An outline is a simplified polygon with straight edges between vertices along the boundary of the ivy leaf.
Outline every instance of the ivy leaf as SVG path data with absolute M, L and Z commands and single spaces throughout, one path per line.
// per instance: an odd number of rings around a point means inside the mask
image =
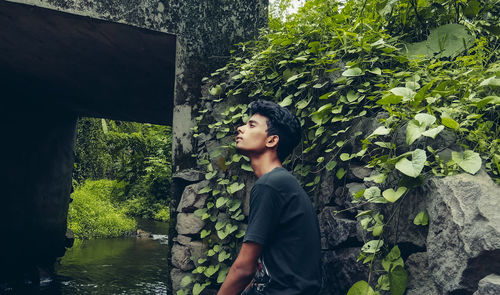
M 425 211 L 420 211 L 415 217 L 413 223 L 416 225 L 420 225 L 424 226 L 428 225 L 428 223 L 429 217 L 427 212 Z
M 204 272 L 204 274 L 206 277 L 210 277 L 216 273 L 219 269 L 220 268 L 220 264 L 216 264 L 218 265 L 212 265 L 207 268 Z
M 186 276 L 185 276 L 181 279 L 180 286 L 183 288 L 190 284 L 192 281 L 192 277 L 188 275 Z
M 347 161 L 351 159 L 352 159 L 353 155 L 351 155 L 347 153 L 343 153 L 340 155 L 340 159 L 343 161 Z
M 231 254 L 224 251 L 223 251 L 219 253 L 218 257 L 218 261 L 221 262 L 222 262 L 227 259 L 231 257 Z
M 339 180 L 340 179 L 345 175 L 346 171 L 342 168 L 341 168 L 337 171 L 336 176 Z
M 479 86 L 494 86 L 499 87 L 500 85 L 500 79 L 499 79 L 494 76 L 491 77 L 486 79 L 479 84 Z
M 379 174 L 374 174 L 368 177 L 366 177 L 362 180 L 367 181 L 372 181 L 379 184 L 384 183 L 387 176 L 386 174 L 382 173 L 377 173 Z
M 412 160 L 410 161 L 405 157 L 400 159 L 395 166 L 399 171 L 406 175 L 414 178 L 419 176 L 424 166 L 426 159 L 427 159 L 425 151 L 420 149 L 417 149 L 410 153 Z
M 381 105 L 397 104 L 401 102 L 403 98 L 402 96 L 395 95 L 391 93 L 385 95 L 375 103 Z
M 245 184 L 243 183 L 232 183 L 228 188 L 227 186 L 227 191 L 229 194 L 233 194 L 239 191 L 245 187 Z
M 332 170 L 336 167 L 337 163 L 337 162 L 332 159 L 332 160 L 329 161 L 326 165 L 326 167 L 327 171 L 331 171 Z
M 358 281 L 349 289 L 347 295 L 375 295 L 375 293 L 374 291 L 369 285 L 366 281 Z
M 205 176 L 206 179 L 209 180 L 213 178 L 217 173 L 217 172 L 215 169 L 214 171 L 206 173 Z
M 452 160 L 456 163 L 465 171 L 471 174 L 475 174 L 481 167 L 482 161 L 478 153 L 474 152 L 470 150 L 467 150 L 462 153 L 454 152 L 452 152 Z
M 396 190 L 398 191 L 395 191 L 391 188 L 386 190 L 382 193 L 383 197 L 388 201 L 392 203 L 396 202 L 407 190 L 407 188 L 405 187 L 400 187 Z
M 403 266 L 397 265 L 399 266 L 394 267 L 390 273 L 389 274 L 390 289 L 391 295 L 403 295 L 405 292 L 407 285 L 408 275 L 406 271 Z
M 377 252 L 380 250 L 384 243 L 383 240 L 371 240 L 363 245 L 361 251 L 367 253 L 372 254 Z
M 429 137 L 434 139 L 443 129 L 444 131 L 444 127 L 443 125 L 439 125 L 439 126 L 428 130 L 422 133 L 423 136 Z
M 342 75 L 342 76 L 347 77 L 351 77 L 363 75 L 362 70 L 360 68 L 356 67 L 352 68 L 350 68 L 343 72 Z
M 220 271 L 219 271 L 217 279 L 217 283 L 223 283 L 226 277 L 229 270 L 229 268 L 227 267 L 222 268 Z
M 209 235 L 211 232 L 211 230 L 209 230 L 203 229 L 200 234 L 200 238 L 202 239 Z
M 386 135 L 390 133 L 390 129 L 389 129 L 384 126 L 380 126 L 372 132 L 369 137 L 376 135 Z
M 372 234 L 375 238 L 376 237 L 381 235 L 383 231 L 383 227 L 385 227 L 381 224 L 379 225 L 375 225 L 373 228 Z
M 205 288 L 208 284 L 206 283 L 202 284 L 196 283 L 193 287 L 193 295 L 199 295 Z
M 291 105 L 293 101 L 292 100 L 293 95 L 290 95 L 288 96 L 284 99 L 278 104 L 282 107 L 285 107 Z
M 245 163 L 241 165 L 241 169 L 249 172 L 254 172 L 254 171 L 250 164 Z
M 368 188 L 365 190 L 363 195 L 365 199 L 369 200 L 374 199 L 378 197 L 380 197 L 381 193 L 381 189 L 375 186 L 371 186 L 373 187 Z
M 377 67 L 378 68 L 371 69 L 373 70 L 368 70 L 368 72 L 369 72 L 376 75 L 380 75 L 382 74 L 381 69 Z
M 447 117 L 443 117 L 441 118 L 442 122 L 442 126 L 443 125 L 452 129 L 458 129 L 459 125 L 459 123 L 452 119 Z
M 397 96 L 399 96 L 403 97 L 403 101 L 408 101 L 412 99 L 415 95 L 416 93 L 412 89 L 405 87 L 395 87 L 390 90 L 390 92 Z
M 222 94 L 222 87 L 220 85 L 216 85 L 216 86 L 212 88 L 209 90 L 210 94 L 214 96 L 218 96 L 218 95 Z
M 417 120 L 420 124 L 421 125 L 426 127 L 431 125 L 436 121 L 436 117 L 432 115 L 425 113 L 419 113 L 415 115 L 415 120 Z
M 221 197 L 217 198 L 216 202 L 216 206 L 217 208 L 221 208 L 222 206 L 226 204 L 229 199 L 225 197 Z
M 408 124 L 406 130 L 406 142 L 409 146 L 410 145 L 416 140 L 421 137 L 422 134 L 425 130 L 425 126 L 421 126 L 421 124 L 416 120 L 411 120 Z
M 208 187 L 205 187 L 198 191 L 198 194 L 204 194 L 209 192 L 213 189 L 211 188 L 207 186 Z

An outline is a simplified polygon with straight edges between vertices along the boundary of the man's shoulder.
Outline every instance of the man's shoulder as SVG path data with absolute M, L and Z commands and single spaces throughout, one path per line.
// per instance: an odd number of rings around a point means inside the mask
M 266 186 L 279 191 L 281 187 L 282 188 L 288 186 L 300 186 L 298 181 L 289 171 L 282 167 L 273 169 L 271 172 L 265 174 L 256 181 L 255 186 Z

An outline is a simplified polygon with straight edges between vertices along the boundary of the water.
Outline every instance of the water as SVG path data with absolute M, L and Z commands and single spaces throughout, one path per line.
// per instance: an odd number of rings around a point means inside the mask
M 139 228 L 152 233 L 154 238 L 144 238 L 128 237 L 109 239 L 97 239 L 86 241 L 75 241 L 75 245 L 69 249 L 56 267 L 57 276 L 53 282 L 46 282 L 47 286 L 42 294 L 46 295 L 87 294 L 157 294 L 161 295 L 168 294 L 167 285 L 169 272 L 167 268 L 169 255 L 167 242 L 168 224 L 152 221 L 138 220 Z M 42 287 L 45 282 L 41 282 Z

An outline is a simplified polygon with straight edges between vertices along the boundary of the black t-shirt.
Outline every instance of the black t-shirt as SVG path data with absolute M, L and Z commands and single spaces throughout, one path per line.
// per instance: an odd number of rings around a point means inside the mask
M 259 262 L 260 266 L 255 278 L 254 289 L 265 295 L 310 295 L 319 293 L 321 282 L 321 260 L 320 235 L 317 216 L 309 198 L 294 176 L 282 167 L 278 167 L 260 177 L 252 188 L 250 198 L 250 209 L 249 220 L 244 242 L 254 242 L 263 246 L 263 251 Z

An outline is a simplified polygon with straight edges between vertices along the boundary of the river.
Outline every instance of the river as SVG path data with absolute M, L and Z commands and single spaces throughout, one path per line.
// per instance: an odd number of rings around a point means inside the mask
M 168 224 L 166 223 L 144 220 L 138 220 L 138 227 L 153 234 L 153 238 L 144 238 L 128 237 L 108 239 L 96 239 L 85 241 L 76 241 L 73 247 L 67 250 L 65 255 L 55 267 L 57 275 L 53 282 L 41 282 L 41 294 L 48 295 L 91 294 L 101 295 L 122 294 L 170 294 L 167 290 L 168 272 Z

